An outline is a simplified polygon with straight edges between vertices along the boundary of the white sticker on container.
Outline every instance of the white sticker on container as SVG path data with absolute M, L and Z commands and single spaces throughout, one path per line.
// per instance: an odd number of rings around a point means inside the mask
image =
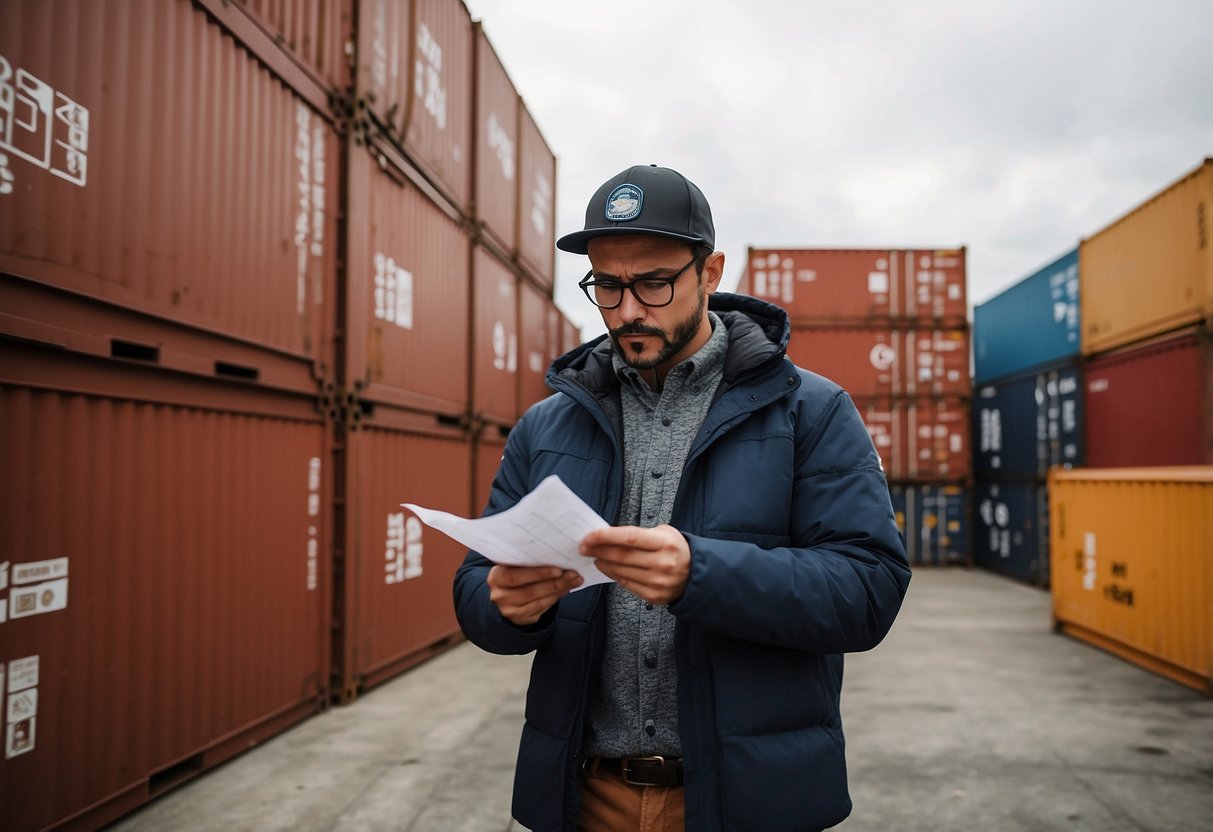
M 870 294 L 885 294 L 888 290 L 889 278 L 887 272 L 877 271 L 869 272 L 868 279 L 868 290 Z
M 1088 532 L 1084 534 L 1083 565 L 1083 586 L 1085 590 L 1094 591 L 1096 583 L 1097 564 L 1096 557 L 1096 536 L 1094 532 Z
M 68 578 L 61 579 L 24 587 L 15 587 L 9 593 L 9 614 L 13 619 L 48 613 L 65 609 L 67 605 L 68 595 Z
M 801 282 L 815 282 L 817 277 L 816 271 L 812 269 L 801 269 L 796 271 L 796 279 Z
M 7 620 L 7 598 L 0 598 L 0 623 L 5 623 Z
M 68 558 L 64 557 L 57 559 L 16 564 L 12 568 L 12 582 L 13 586 L 66 577 L 68 573 Z
M 1109 389 L 1109 380 L 1105 378 L 1101 378 L 1099 379 L 1094 379 L 1089 381 L 1088 386 L 1088 393 L 1098 393 L 1106 391 Z
M 394 259 L 376 251 L 374 258 L 375 275 L 373 280 L 374 288 L 375 317 L 406 329 L 412 329 L 414 306 L 412 273 L 397 264 Z
M 15 722 L 35 716 L 37 711 L 37 688 L 30 688 L 25 690 L 10 693 L 7 700 L 6 717 L 6 722 Z
M 8 665 L 8 686 L 10 692 L 17 691 L 36 686 L 39 680 L 39 655 L 35 655 L 11 661 Z
M 878 370 L 887 370 L 892 366 L 896 359 L 896 353 L 893 347 L 886 344 L 878 344 L 871 349 L 869 356 L 869 360 L 873 367 Z
M 0 564 L 0 591 L 7 589 L 9 579 L 10 561 L 5 561 Z
M 7 118 L 0 118 L 0 149 L 7 152 L 0 152 L 0 195 L 14 193 L 15 176 L 9 166 L 8 152 L 80 187 L 86 185 L 90 111 L 23 68 L 14 69 L 4 57 L 0 55 L 0 108 L 7 113 Z
M 36 717 L 31 717 L 24 720 L 8 723 L 6 731 L 5 758 L 9 759 L 34 750 L 35 744 L 35 733 Z

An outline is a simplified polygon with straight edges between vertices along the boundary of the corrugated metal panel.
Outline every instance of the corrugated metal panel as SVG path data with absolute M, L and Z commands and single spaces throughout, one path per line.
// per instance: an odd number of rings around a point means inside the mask
M 520 262 L 549 294 L 554 284 L 555 264 L 555 211 L 556 159 L 525 104 L 519 98 L 519 146 L 518 155 L 519 189 L 518 234 L 517 248 Z
M 486 426 L 476 441 L 474 449 L 474 483 L 473 516 L 480 516 L 487 505 L 493 481 L 503 456 L 509 430 L 503 426 Z
M 970 558 L 969 533 L 969 493 L 965 488 L 955 485 L 890 483 L 890 494 L 896 519 L 905 539 L 908 559 L 914 565 L 944 565 L 967 564 Z
M 358 59 L 358 95 L 376 119 L 407 152 L 412 162 L 462 211 L 467 212 L 471 192 L 473 51 L 472 22 L 461 0 L 413 0 L 410 4 L 391 0 L 364 0 L 359 7 Z
M 1082 354 L 1096 354 L 1213 317 L 1213 169 L 1213 159 L 1206 159 L 1201 166 L 1112 224 L 1079 244 L 1082 318 Z
M 549 326 L 551 310 L 555 308 L 550 300 L 527 282 L 521 281 L 520 288 L 519 324 L 520 329 L 519 348 L 519 413 L 525 412 L 530 406 L 551 394 L 544 381 L 554 348 L 553 341 L 554 334 Z
M 887 326 L 817 328 L 793 327 L 788 355 L 796 364 L 833 380 L 855 397 L 923 396 L 927 395 L 961 397 L 970 395 L 968 332 L 960 329 L 894 329 Z
M 969 403 L 959 400 L 921 399 L 917 400 L 860 400 L 855 403 L 881 457 L 887 478 L 891 480 L 945 481 L 963 481 L 971 475 Z
M 8 159 L 4 185 L 12 191 L 0 199 L 0 271 L 262 348 L 265 363 L 291 356 L 303 375 L 325 376 L 331 366 L 331 307 L 335 283 L 337 194 L 330 167 L 338 158 L 337 138 L 328 124 L 190 3 L 117 0 L 106 4 L 15 3 L 6 5 L 6 23 L 0 30 L 0 81 L 0 151 Z M 74 319 L 39 319 L 85 339 L 98 334 Z
M 1050 477 L 1053 621 L 1064 631 L 1208 695 L 1213 695 L 1213 466 L 1181 468 L 1052 471 Z
M 961 327 L 966 324 L 966 250 L 907 250 L 775 249 L 749 248 L 747 266 L 738 290 L 783 306 L 796 324 L 828 324 L 909 320 Z
M 982 383 L 1062 361 L 1080 353 L 1078 251 L 1074 249 L 988 301 L 975 307 L 972 333 L 976 382 Z
M 565 317 L 562 324 L 562 354 L 571 351 L 582 343 L 581 329 L 571 320 Z
M 1049 586 L 1049 563 L 1047 489 L 1043 483 L 979 480 L 975 483 L 974 564 L 1028 583 Z
M 404 414 L 376 408 L 373 423 L 349 434 L 346 441 L 348 521 L 345 548 L 345 603 L 341 620 L 342 664 L 339 675 L 347 699 L 428 656 L 459 634 L 450 595 L 454 573 L 467 550 L 446 536 L 427 527 L 399 504 L 406 501 L 468 517 L 473 493 L 471 443 L 458 429 L 421 414 Z
M 518 311 L 518 277 L 484 248 L 476 247 L 473 255 L 474 317 L 472 336 L 472 409 L 474 416 L 510 425 L 517 418 L 519 381 L 518 364 L 519 338 Z
M 979 476 L 1002 479 L 1016 477 L 1043 480 L 1050 466 L 1076 467 L 1085 464 L 1085 449 L 1083 425 L 1083 386 L 1078 366 L 1072 363 L 1051 369 L 1022 375 L 979 386 L 973 393 L 973 442 L 974 468 Z
M 1190 333 L 1090 360 L 1086 366 L 1086 401 L 1085 424 L 1088 466 L 1099 468 L 1153 465 L 1197 465 L 1213 463 L 1213 339 L 1205 333 Z
M 330 541 L 327 430 L 305 397 L 291 397 L 22 345 L 0 347 L 0 478 L 10 486 L 0 512 L 0 536 L 10 584 L 0 659 L 7 666 L 8 692 L 16 691 L 16 670 L 31 657 L 37 662 L 36 711 L 28 720 L 30 745 L 0 764 L 0 798 L 8 830 L 40 829 L 74 816 L 93 828 L 323 706 L 327 697 Z M 32 563 L 43 565 L 37 577 L 22 578 Z
M 254 18 L 281 48 L 285 50 L 332 91 L 342 91 L 351 84 L 350 60 L 345 48 L 352 34 L 353 0 L 237 0 L 244 11 Z
M 349 211 L 346 304 L 348 343 L 348 384 L 361 387 L 361 397 L 380 402 L 448 413 L 464 412 L 468 401 L 470 278 L 470 241 L 465 230 L 405 179 L 393 179 L 390 165 L 380 172 L 374 159 L 362 149 L 354 148 L 349 155 Z
M 518 171 L 518 93 L 501 63 L 481 25 L 475 25 L 475 125 L 474 129 L 475 161 L 474 212 L 479 228 L 506 252 L 513 253 L 517 234 L 519 176 Z

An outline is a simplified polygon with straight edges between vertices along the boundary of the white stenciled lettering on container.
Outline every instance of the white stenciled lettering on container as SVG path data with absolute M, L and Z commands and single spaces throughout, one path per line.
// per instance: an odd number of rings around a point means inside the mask
M 375 5 L 373 16 L 373 35 L 371 53 L 371 75 L 373 84 L 376 89 L 384 89 L 387 83 L 387 35 L 386 12 L 386 0 L 378 0 Z
M 1084 543 L 1082 559 L 1083 583 L 1083 588 L 1088 591 L 1094 591 L 1096 587 L 1097 573 L 1096 546 L 1096 533 L 1087 531 L 1084 535 Z
M 318 518 L 320 514 L 321 462 L 320 457 L 311 457 L 308 463 L 308 515 L 309 519 L 308 536 L 306 547 L 306 587 L 308 591 L 315 591 L 318 587 L 318 563 L 319 559 Z
M 531 196 L 532 202 L 531 215 L 530 219 L 533 227 L 540 236 L 547 235 L 549 218 L 552 212 L 552 184 L 546 176 L 541 173 L 536 174 Z
M 446 129 L 446 91 L 442 84 L 442 50 L 425 23 L 421 22 L 418 26 L 417 41 L 417 57 L 415 65 L 415 94 L 422 99 L 425 109 L 434 119 L 439 129 Z
M 402 512 L 388 513 L 387 540 L 385 548 L 385 583 L 390 585 L 421 576 L 423 571 L 422 566 L 423 545 L 422 540 L 422 525 L 417 518 Z
M 4 56 L 0 56 L 0 195 L 13 193 L 16 178 L 10 156 L 22 159 L 43 169 L 55 176 L 81 187 L 86 186 L 89 124 L 89 110 L 22 68 L 14 68 Z
M 309 250 L 308 241 L 311 222 L 311 198 L 312 194 L 310 181 L 312 146 L 310 127 L 311 115 L 305 104 L 298 103 L 296 115 L 296 146 L 295 155 L 299 177 L 297 188 L 298 208 L 295 225 L 295 241 L 297 260 L 297 312 L 303 315 L 305 304 L 307 269 L 309 258 Z
M 321 119 L 315 119 L 312 128 L 312 168 L 311 202 L 312 212 L 310 253 L 313 258 L 323 258 L 325 210 L 326 200 L 326 160 L 325 156 L 326 138 L 326 127 Z M 322 268 L 313 269 L 312 303 L 317 306 L 323 302 Z
M 375 317 L 405 329 L 413 329 L 413 274 L 397 264 L 394 259 L 385 255 L 381 251 L 374 254 L 374 289 Z
M 515 145 L 510 136 L 502 126 L 495 113 L 490 113 L 486 125 L 487 145 L 495 154 L 501 166 L 503 178 L 509 181 L 513 181 L 515 174 Z

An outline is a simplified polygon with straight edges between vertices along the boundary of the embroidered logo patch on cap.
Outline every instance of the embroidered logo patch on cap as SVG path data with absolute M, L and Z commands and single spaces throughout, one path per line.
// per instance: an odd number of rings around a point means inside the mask
M 632 220 L 639 216 L 643 201 L 643 191 L 637 186 L 625 183 L 618 186 L 612 190 L 607 198 L 605 216 L 608 221 L 616 222 Z

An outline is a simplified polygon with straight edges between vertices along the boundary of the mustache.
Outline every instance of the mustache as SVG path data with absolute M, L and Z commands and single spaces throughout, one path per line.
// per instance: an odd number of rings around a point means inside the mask
M 665 333 L 660 329 L 635 322 L 631 322 L 616 328 L 608 330 L 613 340 L 618 340 L 621 336 L 632 335 L 650 335 L 664 337 Z

